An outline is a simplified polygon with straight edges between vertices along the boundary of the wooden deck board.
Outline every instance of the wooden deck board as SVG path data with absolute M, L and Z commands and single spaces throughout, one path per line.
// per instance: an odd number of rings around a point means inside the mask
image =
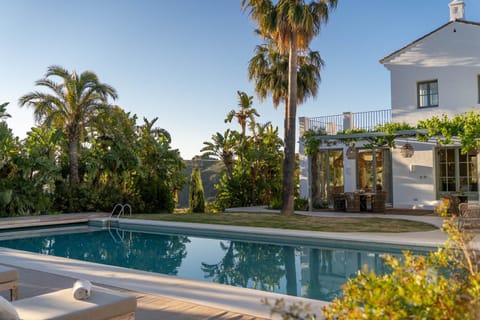
M 112 288 L 114 289 L 132 294 L 137 297 L 137 307 L 136 320 L 156 320 L 160 319 L 177 320 L 194 320 L 198 319 L 215 320 L 262 320 L 262 318 L 249 316 L 227 311 L 169 298 L 116 288 Z M 19 299 L 26 298 L 71 287 L 76 279 L 28 269 L 18 268 L 19 272 Z M 8 300 L 9 296 L 8 290 L 0 293 L 4 297 Z

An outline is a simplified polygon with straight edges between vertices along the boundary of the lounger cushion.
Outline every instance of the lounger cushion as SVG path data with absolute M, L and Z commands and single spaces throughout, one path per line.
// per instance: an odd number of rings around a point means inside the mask
M 136 297 L 95 286 L 92 286 L 91 297 L 87 300 L 78 300 L 74 299 L 71 288 L 37 296 L 30 298 L 18 300 L 13 303 L 19 315 L 20 319 L 25 320 L 85 320 L 83 319 L 96 320 L 107 319 L 135 312 L 136 306 Z
M 19 320 L 19 316 L 15 308 L 11 303 L 1 296 L 0 297 L 0 319 L 5 320 Z
M 4 266 L 0 266 L 0 283 L 4 283 L 13 281 L 17 281 L 19 276 L 18 275 L 18 271 L 15 269 Z

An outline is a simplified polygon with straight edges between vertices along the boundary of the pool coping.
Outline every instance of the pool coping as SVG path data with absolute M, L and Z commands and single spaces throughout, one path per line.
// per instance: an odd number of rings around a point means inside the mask
M 261 304 L 261 299 L 266 298 L 272 301 L 281 298 L 285 299 L 288 303 L 299 302 L 310 303 L 314 310 L 320 310 L 327 302 L 249 289 L 191 280 L 125 268 L 109 266 L 77 260 L 37 254 L 5 248 L 0 248 L 3 263 L 30 269 L 77 278 L 85 278 L 96 283 L 147 293 L 153 294 L 250 315 L 266 318 L 270 317 L 269 308 Z M 172 230 L 189 230 L 218 231 L 241 235 L 246 234 L 253 234 L 265 236 L 281 237 L 285 239 L 296 239 L 349 241 L 390 245 L 397 245 L 437 247 L 442 245 L 447 238 L 446 234 L 439 230 L 425 232 L 395 233 L 339 233 L 260 228 L 188 223 L 107 218 L 105 217 L 88 219 L 94 223 L 104 224 L 108 221 L 113 223 L 134 225 L 144 228 L 158 226 Z M 474 241 L 478 246 L 478 235 Z
M 313 310 L 318 310 L 318 319 L 322 319 L 320 311 L 328 302 L 268 292 L 213 283 L 190 280 L 183 278 L 119 267 L 112 266 L 72 259 L 45 255 L 0 247 L 0 254 L 2 258 L 2 263 L 27 269 L 70 277 L 76 279 L 86 279 L 96 284 L 120 288 L 143 293 L 157 295 L 238 313 L 263 318 L 270 318 L 270 309 L 261 303 L 262 299 L 268 299 L 271 303 L 278 299 L 284 299 L 287 305 L 300 302 L 310 304 Z
M 207 235 L 211 232 L 227 234 L 233 237 L 237 236 L 243 238 L 242 236 L 247 236 L 251 239 L 258 240 L 263 240 L 271 238 L 287 244 L 305 244 L 316 243 L 322 240 L 331 240 L 339 243 L 352 241 L 364 244 L 380 245 L 387 246 L 403 246 L 425 248 L 435 248 L 443 245 L 448 238 L 447 234 L 439 229 L 430 231 L 416 232 L 392 233 L 350 232 L 341 233 L 298 230 L 258 227 L 245 227 L 225 225 L 194 223 L 175 222 L 134 219 L 120 219 L 112 218 L 106 219 L 100 218 L 90 220 L 93 225 L 106 225 L 111 222 L 113 226 L 118 226 L 122 228 L 135 229 L 144 231 L 153 230 L 167 230 L 172 233 L 188 230 L 188 232 L 194 235 Z

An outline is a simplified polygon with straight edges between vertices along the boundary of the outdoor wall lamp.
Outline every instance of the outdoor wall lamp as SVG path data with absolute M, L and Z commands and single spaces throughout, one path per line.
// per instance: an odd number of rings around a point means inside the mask
M 407 142 L 407 143 L 402 146 L 400 151 L 401 155 L 405 158 L 411 158 L 414 154 L 414 148 L 411 144 Z

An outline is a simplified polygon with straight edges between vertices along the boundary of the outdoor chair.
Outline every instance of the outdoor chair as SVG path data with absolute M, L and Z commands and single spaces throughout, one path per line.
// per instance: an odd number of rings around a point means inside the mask
M 469 203 L 465 202 L 459 204 L 459 210 L 458 225 L 461 230 L 466 229 L 475 229 L 480 228 L 480 203 Z
M 10 300 L 12 301 L 17 299 L 18 297 L 18 281 L 19 275 L 17 270 L 16 269 L 5 266 L 0 266 L 0 291 L 6 290 L 10 290 Z
M 85 319 L 94 320 L 134 320 L 137 302 L 136 297 L 96 286 L 92 286 L 91 295 L 88 299 L 82 300 L 78 300 L 74 298 L 72 288 L 57 291 L 12 302 L 13 306 L 19 315 L 19 319 L 26 320 L 81 320 Z
M 359 193 L 350 192 L 346 192 L 345 194 L 346 206 L 346 211 L 349 212 L 360 212 L 360 197 Z
M 379 213 L 384 213 L 386 212 L 386 208 L 387 192 L 377 192 L 372 199 L 372 212 Z
M 333 196 L 333 201 L 334 209 L 340 211 L 345 211 L 346 209 L 346 201 L 345 194 L 343 193 L 334 193 Z
M 458 215 L 460 214 L 459 209 L 460 204 L 469 202 L 468 201 L 468 197 L 466 195 L 462 195 L 453 193 L 449 194 L 446 194 L 442 195 L 442 200 L 449 205 L 448 208 L 448 212 L 449 214 Z

